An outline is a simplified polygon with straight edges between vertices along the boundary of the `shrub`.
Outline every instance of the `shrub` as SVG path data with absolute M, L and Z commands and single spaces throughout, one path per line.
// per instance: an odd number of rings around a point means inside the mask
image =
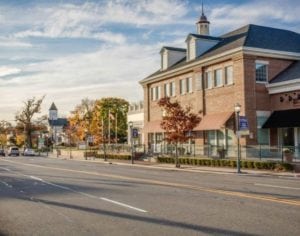
M 107 159 L 111 159 L 126 160 L 130 160 L 131 158 L 131 156 L 130 155 L 112 154 L 108 154 L 106 155 Z M 96 158 L 104 159 L 104 157 L 105 159 L 104 154 L 96 154 Z
M 274 167 L 275 170 L 278 171 L 292 171 L 294 168 L 294 166 L 289 163 L 276 163 Z

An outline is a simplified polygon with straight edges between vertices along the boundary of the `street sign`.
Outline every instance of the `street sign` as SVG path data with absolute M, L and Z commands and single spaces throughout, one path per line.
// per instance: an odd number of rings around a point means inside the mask
M 137 128 L 133 128 L 132 131 L 132 138 L 138 138 L 139 135 L 138 130 Z

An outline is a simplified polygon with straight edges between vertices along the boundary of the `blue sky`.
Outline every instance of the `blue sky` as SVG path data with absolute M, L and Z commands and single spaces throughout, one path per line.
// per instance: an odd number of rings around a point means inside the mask
M 84 98 L 97 99 L 109 96 L 121 97 L 131 102 L 141 100 L 144 92 L 138 82 L 151 73 L 159 69 L 160 63 L 159 51 L 163 45 L 181 47 L 185 47 L 185 39 L 188 33 L 195 33 L 195 24 L 201 12 L 201 0 L 103 0 L 99 1 L 67 0 L 35 0 L 31 1 L 21 0 L 0 0 L 0 119 L 13 120 L 16 113 L 22 106 L 22 102 L 34 96 L 39 97 L 46 95 L 43 107 L 43 113 L 47 113 L 52 101 L 56 103 L 60 115 L 65 116 Z M 216 1 L 204 1 L 205 13 L 210 23 L 211 35 L 217 36 L 250 23 L 291 30 L 300 33 L 300 2 L 293 0 L 268 0 L 238 1 L 218 0 Z

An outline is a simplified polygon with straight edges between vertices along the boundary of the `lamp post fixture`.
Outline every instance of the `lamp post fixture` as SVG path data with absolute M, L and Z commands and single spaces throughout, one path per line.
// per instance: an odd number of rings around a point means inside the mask
M 234 107 L 235 115 L 235 120 L 236 118 L 235 125 L 236 123 L 235 128 L 237 139 L 237 153 L 238 151 L 237 156 L 237 173 L 241 173 L 240 164 L 241 155 L 240 142 L 240 135 L 238 131 L 239 131 L 239 125 L 240 115 L 241 105 L 238 103 L 236 103 Z
M 134 122 L 130 121 L 129 120 L 128 125 L 130 129 L 130 135 L 129 133 L 130 137 L 129 135 L 131 147 L 131 164 L 134 164 L 133 155 L 134 154 L 133 149 L 133 139 L 132 135 L 133 123 Z

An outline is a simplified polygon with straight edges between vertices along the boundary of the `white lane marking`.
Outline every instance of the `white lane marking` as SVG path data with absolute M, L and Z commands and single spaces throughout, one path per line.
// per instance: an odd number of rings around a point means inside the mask
M 126 204 L 116 201 L 101 197 L 100 199 L 105 201 L 119 205 L 125 207 L 136 210 L 141 212 L 145 213 L 148 212 L 142 209 L 131 206 L 127 204 Z
M 0 167 L 2 169 L 8 171 L 12 171 L 10 169 L 2 167 Z
M 276 188 L 289 189 L 300 190 L 300 188 L 292 187 L 282 186 L 272 185 L 266 184 L 254 183 L 255 186 L 259 186 L 270 187 Z
M 127 204 L 112 200 L 106 198 L 100 197 L 93 195 L 78 191 L 71 189 L 71 188 L 60 185 L 54 184 L 50 182 L 44 180 L 40 178 L 33 176 L 28 176 L 31 178 L 35 180 L 37 180 L 52 186 L 60 188 L 66 190 L 91 198 L 95 199 L 99 199 L 105 201 L 116 204 L 117 205 L 125 207 L 131 209 L 141 212 L 146 213 L 147 211 Z
M 3 181 L 0 181 L 0 183 L 1 183 L 10 188 L 12 188 L 12 185 L 10 185 L 7 183 Z

